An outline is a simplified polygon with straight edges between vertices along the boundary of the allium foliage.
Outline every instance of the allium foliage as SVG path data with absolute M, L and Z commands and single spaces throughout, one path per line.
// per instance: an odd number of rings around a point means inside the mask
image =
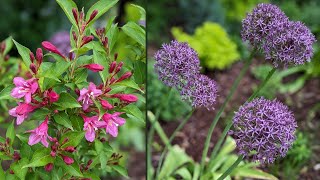
M 234 130 L 229 133 L 235 138 L 239 154 L 243 155 L 247 158 L 253 159 L 255 161 L 259 161 L 262 163 L 273 163 L 278 156 L 284 157 L 291 146 L 295 139 L 295 135 L 294 135 L 297 125 L 293 113 L 289 110 L 287 106 L 277 100 L 268 100 L 262 97 L 261 98 L 257 98 L 252 101 L 242 105 L 236 113 L 233 119 L 234 126 Z

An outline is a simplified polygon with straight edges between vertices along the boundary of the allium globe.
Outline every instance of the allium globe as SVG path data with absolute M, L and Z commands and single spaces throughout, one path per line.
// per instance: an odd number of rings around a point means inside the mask
M 239 154 L 244 155 L 245 158 L 255 161 L 259 161 L 262 163 L 273 163 L 278 156 L 284 157 L 291 146 L 295 139 L 295 135 L 294 135 L 297 125 L 293 113 L 289 110 L 287 106 L 277 100 L 268 100 L 262 97 L 261 98 L 257 98 L 250 102 L 246 103 L 239 108 L 238 112 L 235 113 L 233 120 L 234 126 L 234 130 L 228 132 L 235 138 Z
M 160 50 L 156 52 L 155 57 L 156 62 L 155 65 L 155 70 L 159 77 L 162 82 L 168 86 L 179 88 L 183 87 L 188 81 L 196 75 L 200 73 L 200 62 L 197 54 L 194 49 L 193 49 L 186 43 L 182 43 L 175 40 L 168 44 L 164 44 Z

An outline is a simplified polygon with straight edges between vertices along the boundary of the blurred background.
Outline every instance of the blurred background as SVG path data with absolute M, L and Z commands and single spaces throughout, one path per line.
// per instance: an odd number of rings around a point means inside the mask
M 153 56 L 163 43 L 168 43 L 174 39 L 187 42 L 196 50 L 199 55 L 202 67 L 202 72 L 217 81 L 219 94 L 216 109 L 221 106 L 234 80 L 238 75 L 243 65 L 243 59 L 249 58 L 248 45 L 243 43 L 240 36 L 241 26 L 241 20 L 259 3 L 272 3 L 277 5 L 283 10 L 290 20 L 301 21 L 310 28 L 318 40 L 314 47 L 314 56 L 311 62 L 305 65 L 277 71 L 267 85 L 262 90 L 259 95 L 271 99 L 276 98 L 287 104 L 293 112 L 298 123 L 297 139 L 285 158 L 277 160 L 273 165 L 260 165 L 256 167 L 281 179 L 319 179 L 320 175 L 320 77 L 320 54 L 319 47 L 320 25 L 320 0 L 283 0 L 279 1 L 269 0 L 185 0 L 167 0 L 157 1 L 148 1 L 148 91 L 148 109 L 155 114 L 158 108 L 162 106 L 159 122 L 164 129 L 168 137 L 192 108 L 181 100 L 179 93 L 175 91 L 168 100 L 167 94 L 171 90 L 159 81 L 153 69 Z M 185 155 L 190 157 L 196 162 L 200 162 L 203 147 L 207 132 L 217 110 L 211 112 L 204 109 L 196 109 L 189 121 L 179 133 L 173 142 L 186 151 Z M 217 126 L 214 132 L 209 153 L 211 151 L 223 129 L 227 118 L 242 105 L 255 89 L 259 83 L 272 68 L 272 64 L 265 61 L 262 56 L 256 56 L 252 66 L 240 83 L 239 87 Z M 152 165 L 156 167 L 162 150 L 164 146 L 160 138 L 156 133 L 152 147 Z M 170 156 L 170 162 L 179 161 L 174 156 Z M 167 168 L 180 168 L 171 166 L 163 165 Z M 181 173 L 174 176 L 181 177 Z
M 66 55 L 68 55 L 70 48 L 69 32 L 71 25 L 60 6 L 53 0 L 32 0 L 28 1 L 20 0 L 5 0 L 1 2 L 0 11 L 2 15 L 0 19 L 0 42 L 4 40 L 10 36 L 18 42 L 27 47 L 34 53 L 38 47 L 41 47 L 41 42 L 47 40 L 51 41 L 58 49 Z M 120 151 L 123 156 L 122 161 L 129 169 L 129 176 L 135 179 L 142 179 L 145 175 L 145 158 L 144 154 L 145 148 L 145 142 L 144 127 L 132 122 L 127 121 L 126 125 L 121 127 L 119 137 L 112 139 L 111 146 Z M 134 21 L 145 27 L 145 21 L 141 21 L 141 14 L 139 9 L 131 4 L 135 4 L 140 6 L 145 7 L 145 0 L 120 0 L 106 15 L 98 20 L 95 25 L 97 27 L 104 27 L 111 17 L 116 16 L 115 22 L 120 26 L 124 25 L 127 21 Z M 7 85 L 12 82 L 13 77 L 19 75 L 23 77 L 27 76 L 27 69 L 21 62 L 19 65 L 19 56 L 17 51 L 14 47 L 8 54 L 11 58 L 3 64 L 3 68 L 0 67 L 0 87 L 1 91 Z M 118 38 L 123 40 L 118 41 L 115 46 L 115 52 L 119 53 L 118 59 L 127 62 L 136 58 L 132 58 L 130 52 L 126 46 L 135 43 L 124 33 L 120 31 Z M 14 106 L 14 102 L 1 100 L 0 105 L 0 135 L 4 137 L 5 130 L 13 118 L 8 116 L 8 110 Z M 75 0 L 78 8 L 84 7 L 85 12 L 98 0 Z M 103 171 L 101 176 L 107 179 L 121 179 L 116 172 L 111 172 Z M 101 79 L 92 73 L 89 77 L 92 81 L 97 82 Z M 145 110 L 145 102 L 138 102 L 139 109 Z M 143 89 L 144 86 L 144 77 L 141 77 L 138 83 Z M 24 132 L 30 125 L 17 128 L 19 132 Z M 141 67 L 145 66 L 145 59 L 136 63 L 141 63 Z M 2 164 L 4 169 L 7 169 L 8 164 Z

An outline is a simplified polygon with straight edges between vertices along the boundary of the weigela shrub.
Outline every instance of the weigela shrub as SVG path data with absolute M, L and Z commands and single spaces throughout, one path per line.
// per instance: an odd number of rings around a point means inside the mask
M 118 54 L 113 51 L 113 46 L 117 41 L 117 33 L 119 29 L 116 25 L 112 25 L 111 19 L 105 28 L 94 29 L 93 23 L 109 9 L 116 4 L 118 0 L 108 1 L 102 0 L 93 5 L 85 15 L 84 10 L 79 11 L 73 1 L 63 1 L 57 0 L 72 24 L 70 32 L 71 51 L 67 53 L 58 49 L 54 43 L 47 41 L 42 41 L 42 48 L 38 48 L 35 53 L 13 40 L 24 62 L 32 76 L 27 78 L 17 76 L 13 78 L 13 85 L 8 86 L 10 91 L 1 92 L 1 96 L 9 96 L 16 101 L 16 106 L 7 111 L 15 119 L 8 128 L 5 139 L 1 138 L 0 151 L 1 160 L 11 160 L 12 164 L 5 173 L 9 176 L 14 176 L 24 180 L 36 175 L 43 179 L 53 179 L 53 177 L 60 179 L 98 179 L 102 172 L 109 172 L 116 171 L 127 177 L 126 169 L 119 164 L 122 156 L 109 145 L 110 139 L 118 137 L 120 127 L 125 125 L 126 121 L 137 120 L 144 125 L 144 120 L 141 112 L 134 103 L 144 96 L 138 95 L 143 92 L 133 77 L 133 69 L 122 60 L 118 59 Z M 133 27 L 130 31 L 130 26 L 137 26 L 143 30 L 140 26 L 133 22 L 129 22 L 123 28 L 125 32 L 133 35 L 137 33 Z M 101 83 L 88 81 L 88 70 L 101 77 Z M 19 139 L 20 146 L 13 145 L 16 135 Z M 20 134 L 16 134 L 15 129 L 21 132 L 20 125 L 27 129 Z M 30 128 L 31 119 L 36 127 Z

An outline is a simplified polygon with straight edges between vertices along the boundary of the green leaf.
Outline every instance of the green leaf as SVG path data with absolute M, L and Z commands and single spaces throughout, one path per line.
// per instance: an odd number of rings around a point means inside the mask
M 13 41 L 17 48 L 19 53 L 27 68 L 29 68 L 29 67 L 31 63 L 30 57 L 30 53 L 31 51 L 29 49 L 22 45 L 17 42 L 13 39 Z
M 10 144 L 12 145 L 14 141 L 15 137 L 14 122 L 13 120 L 12 122 L 7 129 L 6 133 L 6 137 L 10 139 Z
M 67 16 L 69 20 L 72 24 L 73 25 L 76 27 L 77 27 L 77 24 L 73 16 L 72 9 L 75 8 L 77 9 L 77 7 L 75 3 L 71 0 L 56 0 L 57 2 L 63 10 Z
M 89 26 L 97 19 L 105 13 L 119 1 L 117 0 L 101 0 L 97 2 L 88 10 L 88 11 L 86 15 L 86 21 L 88 21 L 89 20 L 91 15 L 94 10 L 97 10 L 98 12 L 98 13 L 95 17 L 88 25 Z
M 233 172 L 232 175 L 237 176 L 251 178 L 261 179 L 268 180 L 277 180 L 278 178 L 272 175 L 262 171 L 258 169 L 253 169 L 237 167 Z
M 47 115 L 50 114 L 50 110 L 43 108 L 39 108 L 41 109 L 36 109 L 32 114 L 30 117 L 30 120 L 44 120 Z
M 5 172 L 3 170 L 1 165 L 0 167 L 0 177 L 5 177 Z
M 78 84 L 83 82 L 87 80 L 88 74 L 88 73 L 87 69 L 83 69 L 75 73 L 75 76 L 74 80 L 75 84 Z
M 109 68 L 109 64 L 106 56 L 104 56 L 106 55 L 99 52 L 94 49 L 93 50 L 93 58 L 94 62 L 103 66 L 104 68 L 104 70 L 99 72 L 99 74 L 103 82 L 106 83 L 106 80 L 109 74 L 108 70 Z
M 52 163 L 54 162 L 54 158 L 50 155 L 50 151 L 52 151 L 48 148 L 42 148 L 35 151 L 35 152 L 32 157 L 29 164 L 23 166 L 22 168 L 33 167 L 38 167 L 47 165 L 48 163 Z
M 82 131 L 83 129 L 83 125 L 84 123 L 82 117 L 75 115 L 71 115 L 70 120 L 74 129 L 78 131 Z
M 93 180 L 100 180 L 100 177 L 97 175 L 93 173 L 89 173 L 87 172 L 83 174 L 85 178 L 91 178 Z
M 59 113 L 54 115 L 53 117 L 56 123 L 57 123 L 63 126 L 72 130 L 73 131 L 72 123 L 70 121 L 68 115 L 64 112 L 59 112 Z
M 116 166 L 111 166 L 113 169 L 123 176 L 127 178 L 129 178 L 127 170 L 123 167 L 119 165 L 114 165 Z
M 130 104 L 130 105 L 125 106 L 122 110 L 127 113 L 127 116 L 134 119 L 135 120 L 136 120 L 140 123 L 144 125 L 145 125 L 145 118 L 143 114 L 139 108 L 135 105 L 134 104 Z
M 6 47 L 3 54 L 5 55 L 12 49 L 13 45 L 12 37 L 11 36 L 5 39 L 5 41 Z
M 108 43 L 110 52 L 112 52 L 113 49 L 115 44 L 116 44 L 116 42 L 118 38 L 119 33 L 119 29 L 117 25 L 118 24 L 114 24 L 114 26 L 113 24 L 107 32 L 106 35 L 108 38 Z
M 111 85 L 111 89 L 113 87 L 123 86 L 131 88 L 138 90 L 143 93 L 144 93 L 140 88 L 134 81 L 130 79 L 125 79 L 127 80 L 124 80 L 120 82 L 114 83 L 116 84 Z
M 70 132 L 65 133 L 61 138 L 60 142 L 61 144 L 64 140 L 64 139 L 68 138 L 68 140 L 65 144 L 60 147 L 63 148 L 70 146 L 76 147 L 81 141 L 83 139 L 85 132 L 70 131 Z
M 28 160 L 27 158 L 23 158 L 19 160 L 20 161 L 14 162 L 12 165 L 11 163 L 11 168 L 14 172 L 16 176 L 17 176 L 22 180 L 24 180 L 26 175 L 28 171 L 28 169 L 26 168 L 21 168 L 26 165 L 27 165 L 29 161 Z
M 134 64 L 134 71 L 133 73 L 135 81 L 138 84 L 144 84 L 146 80 L 146 63 L 145 63 L 141 61 L 135 61 Z
M 77 162 L 76 161 L 72 164 L 70 165 L 66 165 L 60 156 L 59 158 L 58 156 L 58 165 L 61 165 L 66 172 L 67 173 L 70 175 L 77 177 L 83 177 L 83 175 L 80 170 L 80 168 Z
M 58 61 L 54 63 L 52 63 L 52 64 L 48 70 L 47 71 L 43 71 L 42 69 L 43 75 L 45 77 L 50 78 L 55 80 L 59 82 L 60 82 L 59 77 L 68 69 L 71 64 L 71 62 L 62 61 Z
M 20 141 L 26 144 L 28 143 L 28 136 L 27 135 L 23 135 L 17 134 L 16 136 L 18 137 Z
M 188 169 L 185 167 L 178 169 L 175 173 L 175 174 L 180 176 L 181 177 L 186 180 L 191 180 L 192 178 L 192 176 Z
M 20 151 L 21 157 L 25 157 L 29 160 L 32 156 L 33 150 L 32 152 L 31 146 L 26 143 L 22 143 L 22 146 Z
M 9 85 L 5 87 L 0 93 L 0 100 L 11 99 L 12 99 L 11 94 L 12 89 L 16 86 L 13 85 Z
M 58 101 L 54 103 L 56 105 L 60 107 L 62 107 L 58 109 L 60 110 L 64 110 L 70 108 L 75 108 L 82 107 L 74 97 L 67 93 L 63 92 L 64 93 L 61 93 Z
M 145 36 L 145 30 L 139 26 L 139 25 L 134 22 L 132 22 L 130 21 L 122 27 L 122 29 L 124 32 L 126 34 L 137 42 L 142 46 L 145 48 L 146 41 Z
M 101 152 L 102 152 L 104 147 L 101 141 L 97 139 L 96 138 L 94 142 L 95 144 L 95 149 L 99 155 Z

